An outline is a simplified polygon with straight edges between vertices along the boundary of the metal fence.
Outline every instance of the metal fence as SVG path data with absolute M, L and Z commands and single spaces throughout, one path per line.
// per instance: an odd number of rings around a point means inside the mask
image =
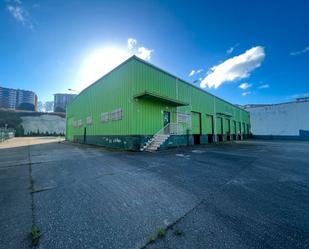
M 1 128 L 0 126 L 0 142 L 4 142 L 2 141 L 15 137 L 15 131 L 14 129 L 6 128 Z

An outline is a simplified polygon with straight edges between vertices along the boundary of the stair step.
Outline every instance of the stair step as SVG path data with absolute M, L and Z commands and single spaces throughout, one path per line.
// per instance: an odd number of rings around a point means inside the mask
M 157 151 L 160 146 L 168 139 L 170 135 L 164 134 L 157 134 L 146 142 L 145 144 L 141 149 L 141 151 L 145 151 L 152 152 Z

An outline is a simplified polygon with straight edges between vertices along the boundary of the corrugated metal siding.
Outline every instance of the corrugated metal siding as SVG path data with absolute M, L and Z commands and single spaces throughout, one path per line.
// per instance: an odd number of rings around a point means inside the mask
M 205 131 L 204 133 L 207 134 L 212 134 L 213 132 L 213 116 L 211 115 L 206 115 L 206 119 L 204 120 L 206 120 L 205 125 L 206 126 L 205 130 L 203 128 L 203 131 Z
M 222 117 L 216 117 L 216 134 L 222 134 L 223 130 L 223 122 Z
M 191 133 L 194 134 L 200 134 L 200 117 L 199 113 L 195 113 L 193 112 L 191 113 L 192 119 L 192 129 Z
M 224 118 L 224 125 L 223 123 L 224 134 L 226 134 L 230 132 L 230 128 L 229 123 L 230 122 L 229 119 Z
M 185 82 L 159 70 L 133 57 L 81 93 L 67 108 L 67 117 L 73 118 L 68 121 L 68 139 L 72 139 L 73 135 L 83 135 L 85 126 L 87 129 L 87 135 L 150 135 L 155 133 L 163 127 L 163 111 L 170 111 L 171 115 L 171 122 L 176 122 L 176 112 L 180 112 L 190 114 L 192 111 L 201 113 L 202 127 L 203 134 L 209 134 L 210 129 L 206 121 L 206 114 L 213 115 L 215 122 L 217 113 L 230 113 L 231 119 L 249 124 L 249 113 L 246 112 L 208 93 L 189 85 Z M 134 99 L 134 96 L 146 91 L 173 99 L 188 103 L 189 105 L 176 108 L 160 102 L 156 102 L 148 100 L 141 100 Z M 100 120 L 101 113 L 112 111 L 119 108 L 122 109 L 123 116 L 122 120 L 112 121 L 110 116 L 108 123 L 102 123 Z M 73 127 L 73 120 L 81 120 L 83 121 L 83 126 L 76 128 Z M 86 125 L 86 119 L 88 116 L 92 117 L 92 124 Z M 215 131 L 221 130 L 218 123 Z
M 75 120 L 82 120 L 83 126 L 75 128 L 70 123 L 68 129 L 73 131 L 73 135 L 83 135 L 85 126 L 87 130 L 87 135 L 129 135 L 133 133 L 131 131 L 133 115 L 132 117 L 133 107 L 132 102 L 134 101 L 132 97 L 132 89 L 134 80 L 133 78 L 132 71 L 134 71 L 133 65 L 129 61 L 124 64 L 82 92 L 67 108 L 67 115 Z M 111 120 L 111 112 L 118 108 L 122 109 L 123 116 L 121 120 L 115 121 Z M 102 123 L 100 119 L 103 112 L 109 112 L 109 119 L 107 123 Z M 86 118 L 91 116 L 93 121 L 91 125 L 86 125 Z
M 236 130 L 235 131 L 236 128 L 236 122 L 237 121 L 233 120 L 231 122 L 231 134 L 236 134 L 236 131 L 235 133 Z

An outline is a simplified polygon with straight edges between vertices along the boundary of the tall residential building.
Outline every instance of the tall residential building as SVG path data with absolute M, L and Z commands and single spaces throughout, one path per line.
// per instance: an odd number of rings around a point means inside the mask
M 16 107 L 16 102 L 17 90 L 13 89 L 0 87 L 0 108 L 15 109 Z
M 64 112 L 66 111 L 66 107 L 76 96 L 76 94 L 72 94 L 56 93 L 58 94 L 54 94 L 54 112 Z
M 16 89 L 0 87 L 0 108 L 16 109 L 21 110 L 37 111 L 37 96 L 34 92 L 25 90 Z

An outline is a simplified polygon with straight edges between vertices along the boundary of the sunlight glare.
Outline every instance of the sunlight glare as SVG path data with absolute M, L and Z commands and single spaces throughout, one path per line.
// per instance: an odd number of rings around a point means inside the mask
M 90 54 L 84 61 L 82 66 L 80 78 L 80 82 L 81 82 L 79 87 L 81 90 L 93 83 L 107 73 L 117 66 L 130 57 L 130 55 L 127 51 L 117 48 L 107 47 L 109 48 L 105 48 L 99 49 Z

